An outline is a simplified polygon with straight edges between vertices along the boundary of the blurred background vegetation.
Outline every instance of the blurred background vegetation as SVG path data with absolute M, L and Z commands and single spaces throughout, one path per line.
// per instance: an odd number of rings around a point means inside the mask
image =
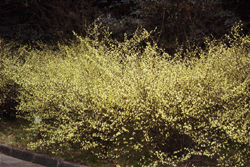
M 132 37 L 136 29 L 141 26 L 149 31 L 153 30 L 158 27 L 152 37 L 152 41 L 157 42 L 158 46 L 164 48 L 167 53 L 174 54 L 178 46 L 183 46 L 184 50 L 193 45 L 202 45 L 204 41 L 204 37 L 212 37 L 219 39 L 230 32 L 230 28 L 237 22 L 241 20 L 243 24 L 244 34 L 249 33 L 250 21 L 250 1 L 227 1 L 203 0 L 187 1 L 183 0 L 169 1 L 84 1 L 73 0 L 67 1 L 43 1 L 39 0 L 7 1 L 0 1 L 0 37 L 8 42 L 14 42 L 20 44 L 36 45 L 37 41 L 52 45 L 58 41 L 66 43 L 74 38 L 72 31 L 83 37 L 87 35 L 87 27 L 94 22 L 99 23 L 109 28 L 112 33 L 112 38 L 122 42 L 125 32 L 128 37 Z

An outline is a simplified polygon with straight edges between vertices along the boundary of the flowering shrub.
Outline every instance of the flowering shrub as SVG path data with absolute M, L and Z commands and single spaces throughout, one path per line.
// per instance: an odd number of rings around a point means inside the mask
M 31 50 L 23 63 L 6 61 L 16 73 L 8 73 L 14 81 L 20 85 L 20 102 L 19 109 L 21 113 L 25 113 L 25 118 L 32 121 L 38 116 L 42 121 L 38 124 L 32 126 L 27 130 L 31 132 L 38 131 L 40 137 L 29 144 L 30 148 L 46 150 L 58 155 L 64 152 L 69 152 L 73 149 L 88 150 L 102 159 L 110 159 L 123 166 L 123 161 L 133 165 L 146 166 L 192 164 L 195 156 L 200 156 L 206 165 L 231 166 L 246 166 L 250 156 L 250 129 L 249 125 L 250 119 L 249 109 L 250 57 L 246 45 L 249 45 L 249 36 L 241 36 L 237 33 L 241 27 L 235 26 L 232 32 L 231 37 L 227 36 L 230 46 L 212 40 L 207 40 L 206 49 L 200 53 L 200 58 L 188 56 L 184 59 L 178 58 L 178 54 L 173 58 L 169 57 L 167 53 L 160 54 L 156 45 L 149 44 L 142 50 L 136 48 L 137 44 L 149 37 L 150 33 L 145 30 L 137 31 L 132 39 L 126 39 L 120 43 L 100 43 L 96 40 L 77 36 L 79 43 L 69 47 L 61 45 L 59 51 L 46 50 L 46 51 Z M 187 53 L 192 56 L 193 52 Z
M 1 51 L 0 54 L 0 117 L 2 118 L 12 119 L 16 117 L 16 110 L 15 108 L 18 104 L 17 96 L 18 96 L 17 90 L 18 86 L 11 78 L 10 76 L 6 75 L 6 69 L 9 73 L 9 70 L 11 70 L 11 68 L 7 68 L 3 65 L 8 61 L 4 60 L 4 57 L 10 57 L 11 53 L 10 48 L 9 50 L 9 45 L 6 44 L 5 45 L 3 40 L 0 40 Z

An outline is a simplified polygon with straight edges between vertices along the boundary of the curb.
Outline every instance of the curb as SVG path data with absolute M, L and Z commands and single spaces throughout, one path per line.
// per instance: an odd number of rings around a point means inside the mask
M 28 151 L 15 148 L 2 144 L 0 144 L 0 152 L 9 156 L 26 161 L 41 165 L 48 167 L 87 167 L 89 166 L 79 165 L 75 164 L 64 161 L 44 155 L 40 154 L 33 153 Z

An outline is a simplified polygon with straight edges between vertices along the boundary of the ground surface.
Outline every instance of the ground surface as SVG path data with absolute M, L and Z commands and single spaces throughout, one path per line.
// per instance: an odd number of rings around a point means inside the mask
M 28 150 L 20 149 L 12 147 L 2 144 L 0 144 L 0 167 L 86 167 L 88 166 L 74 164 L 72 163 L 67 162 L 60 159 L 51 157 L 46 155 L 41 154 L 37 154 L 29 151 Z
M 4 154 L 0 153 L 0 167 L 44 167 L 44 166 L 32 163 L 33 162 L 29 162 L 17 159 L 18 158 L 14 158 L 10 156 L 8 156 Z

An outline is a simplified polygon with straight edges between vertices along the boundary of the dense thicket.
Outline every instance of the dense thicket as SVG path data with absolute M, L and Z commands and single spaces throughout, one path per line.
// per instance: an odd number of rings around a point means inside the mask
M 58 50 L 47 48 L 40 50 L 23 47 L 16 51 L 16 56 L 12 57 L 7 56 L 3 57 L 3 69 L 0 74 L 7 76 L 7 79 L 19 85 L 17 89 L 20 102 L 18 106 L 20 116 L 32 122 L 36 117 L 41 119 L 40 124 L 33 124 L 27 129 L 28 133 L 36 134 L 29 144 L 29 148 L 56 155 L 73 156 L 71 153 L 76 149 L 85 154 L 91 154 L 99 159 L 107 160 L 118 165 L 158 166 L 167 165 L 190 165 L 196 163 L 195 158 L 199 157 L 201 165 L 236 166 L 247 166 L 249 162 L 250 121 L 249 116 L 249 83 L 250 62 L 249 53 L 249 36 L 240 35 L 241 25 L 239 24 L 232 29 L 232 34 L 225 36 L 224 40 L 228 41 L 229 45 L 219 41 L 206 39 L 205 50 L 194 50 L 189 52 L 182 58 L 183 52 L 179 52 L 173 57 L 163 51 L 159 52 L 158 45 L 147 42 L 143 52 L 139 44 L 149 38 L 152 33 L 139 28 L 131 39 L 124 38 L 124 42 L 115 42 L 108 33 L 101 42 L 98 37 L 101 30 L 95 24 L 89 31 L 91 36 L 84 38 L 76 35 L 78 43 L 72 43 L 70 47 L 66 45 L 58 45 Z M 195 57 L 199 51 L 199 58 Z
M 2 27 L 9 28 L 2 35 L 0 57 L 0 103 L 1 111 L 11 111 L 5 107 L 18 109 L 18 116 L 32 122 L 27 132 L 33 134 L 28 147 L 37 151 L 64 157 L 70 156 L 74 158 L 76 149 L 82 158 L 88 153 L 100 160 L 105 160 L 110 163 L 122 166 L 134 165 L 143 166 L 183 165 L 226 166 L 249 166 L 250 148 L 250 113 L 249 109 L 250 89 L 250 57 L 249 53 L 250 39 L 249 35 L 245 35 L 249 24 L 238 10 L 247 12 L 243 7 L 248 5 L 239 3 L 230 10 L 231 4 L 198 1 L 193 4 L 180 1 L 171 3 L 163 2 L 144 2 L 106 3 L 78 1 L 67 1 L 40 3 L 40 0 L 23 3 L 2 3 Z M 23 17 L 15 15 L 23 11 Z M 34 119 L 42 121 L 35 124 Z

